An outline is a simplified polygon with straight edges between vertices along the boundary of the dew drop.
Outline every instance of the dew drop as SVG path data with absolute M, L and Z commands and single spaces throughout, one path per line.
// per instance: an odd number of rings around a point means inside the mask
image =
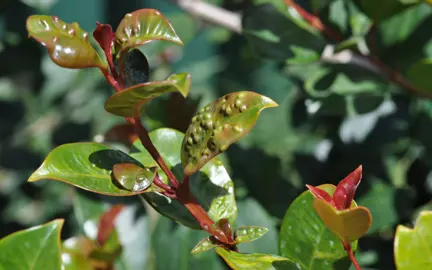
M 334 241 L 330 240 L 329 243 L 330 247 L 333 247 L 334 245 Z

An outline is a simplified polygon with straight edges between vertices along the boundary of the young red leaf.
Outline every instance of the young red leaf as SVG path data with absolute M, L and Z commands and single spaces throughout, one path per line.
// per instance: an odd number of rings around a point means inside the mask
M 102 247 L 108 239 L 111 234 L 114 230 L 114 225 L 115 220 L 119 213 L 123 210 L 124 206 L 122 205 L 114 205 L 113 207 L 103 214 L 100 220 L 98 228 L 97 241 Z
M 329 203 L 332 203 L 332 198 L 330 194 L 329 194 L 325 191 L 321 189 L 307 184 L 306 186 L 310 191 L 316 198 L 321 199 Z
M 114 44 L 115 35 L 110 24 L 101 24 L 98 22 L 96 22 L 97 27 L 93 32 L 93 36 L 103 50 L 107 59 L 108 62 L 111 70 L 114 70 L 114 66 L 112 54 L 112 48 Z
M 29 36 L 33 38 L 46 47 L 53 62 L 62 67 L 75 69 L 91 67 L 98 67 L 105 68 L 105 64 L 101 60 L 95 49 L 91 45 L 88 39 L 88 33 L 82 30 L 77 23 L 68 24 L 54 16 L 36 15 L 32 15 L 27 20 L 26 24 Z
M 355 192 L 357 188 L 360 183 L 362 176 L 362 167 L 361 165 L 346 177 L 343 180 L 339 182 L 333 195 L 333 199 L 334 205 L 338 210 L 348 209 L 349 208 L 354 197 Z

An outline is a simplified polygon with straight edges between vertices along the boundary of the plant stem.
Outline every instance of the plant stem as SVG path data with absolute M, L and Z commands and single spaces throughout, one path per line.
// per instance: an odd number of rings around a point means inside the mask
M 354 255 L 354 253 L 350 244 L 344 243 L 343 244 L 344 248 L 347 253 L 348 254 L 350 259 L 356 270 L 361 270 L 361 268 Z
M 142 144 L 152 157 L 157 163 L 162 170 L 167 176 L 174 188 L 177 188 L 179 184 L 177 179 L 170 169 L 169 169 L 159 152 L 154 145 L 151 140 L 146 129 L 143 126 L 139 117 L 129 118 L 128 117 L 127 121 L 134 124 L 135 130 Z

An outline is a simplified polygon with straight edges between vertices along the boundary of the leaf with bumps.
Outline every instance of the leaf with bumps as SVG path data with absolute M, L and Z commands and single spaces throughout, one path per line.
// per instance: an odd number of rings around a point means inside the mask
M 238 228 L 235 232 L 235 238 L 236 244 L 239 244 L 247 242 L 251 242 L 256 240 L 260 238 L 269 231 L 268 230 L 268 229 L 264 227 L 254 226 L 245 226 Z
M 157 167 L 149 168 L 143 168 L 135 164 L 131 163 L 124 163 L 122 164 L 115 164 L 113 167 L 113 176 L 124 189 L 134 192 L 140 192 L 148 189 L 151 185 L 156 175 Z
M 249 269 L 262 270 L 297 270 L 299 269 L 295 263 L 287 258 L 269 254 L 261 254 L 257 253 L 245 254 L 227 250 L 226 250 L 217 246 L 216 251 L 225 261 L 232 269 L 237 270 Z
M 103 144 L 95 143 L 73 143 L 62 145 L 54 149 L 46 158 L 40 167 L 32 174 L 28 180 L 30 182 L 38 181 L 44 179 L 50 179 L 64 182 L 89 191 L 102 194 L 114 196 L 130 196 L 150 190 L 131 191 L 120 187 L 112 177 L 111 172 L 115 164 L 126 163 L 133 163 L 140 166 L 139 162 L 126 154 Z
M 105 109 L 112 114 L 124 117 L 132 117 L 141 115 L 143 111 L 143 104 L 147 101 L 160 95 L 173 92 L 178 92 L 186 97 L 189 91 L 191 80 L 189 73 L 180 73 L 178 74 L 174 74 L 168 77 L 167 80 L 163 81 L 150 82 L 136 85 L 122 91 L 116 93 L 109 98 L 108 99 L 105 104 Z
M 212 249 L 218 246 L 219 246 L 213 236 L 209 236 L 200 241 L 192 250 L 191 252 L 192 254 L 196 254 L 204 252 Z
M 432 211 L 422 211 L 417 219 L 415 227 L 411 228 L 401 225 L 397 227 L 394 245 L 394 252 L 396 265 L 398 270 L 423 269 L 432 269 L 432 263 L 431 259 L 432 249 Z
M 118 26 L 115 34 L 116 40 L 116 50 L 120 55 L 122 51 L 127 51 L 132 48 L 136 47 L 155 40 L 164 40 L 183 45 L 182 42 L 169 22 L 160 12 L 154 9 L 142 9 L 126 14 Z
M 193 195 L 208 214 L 212 220 L 217 221 L 227 218 L 230 224 L 234 223 L 237 213 L 237 206 L 234 194 L 234 184 L 222 162 L 217 157 L 203 167 L 200 172 L 195 174 L 190 177 L 190 189 Z M 180 152 L 181 146 L 184 136 L 182 132 L 167 128 L 161 128 L 149 133 L 150 138 L 173 173 L 181 180 L 182 170 L 180 158 Z M 201 228 L 197 221 L 184 206 L 177 201 L 171 199 L 154 192 L 146 192 L 140 196 L 160 213 L 186 226 L 196 229 Z M 145 166 L 150 167 L 157 165 L 149 153 L 144 148 L 139 140 L 134 143 L 134 148 L 138 151 L 130 154 Z M 169 183 L 166 176 L 159 168 L 158 175 L 164 183 Z
M 93 48 L 88 39 L 88 33 L 82 30 L 76 22 L 69 24 L 65 23 L 57 17 L 53 16 L 39 15 L 32 15 L 27 20 L 26 26 L 30 37 L 32 37 L 44 46 L 46 47 L 53 62 L 62 67 L 76 69 L 91 67 L 99 67 L 104 68 L 105 64 L 101 60 L 95 49 Z
M 314 208 L 328 229 L 329 229 L 339 237 L 339 238 L 346 243 L 349 243 L 359 239 L 361 237 L 368 231 L 371 225 L 372 221 L 371 215 L 368 209 L 364 207 L 354 207 L 347 209 L 341 210 L 337 210 L 330 204 L 320 199 L 315 199 L 313 203 Z
M 182 146 L 181 158 L 185 175 L 191 175 L 196 172 L 207 163 L 211 159 L 227 149 L 230 145 L 246 135 L 254 125 L 261 111 L 266 108 L 279 106 L 274 101 L 269 98 L 253 92 L 246 91 L 242 91 L 225 95 L 219 99 L 200 110 L 198 114 L 192 118 L 192 122 L 187 131 Z
M 12 269 L 16 270 L 23 269 L 61 269 L 61 241 L 60 237 L 61 231 L 64 222 L 62 219 L 58 219 L 45 224 L 37 226 L 24 230 L 19 231 L 0 239 L 0 270 Z

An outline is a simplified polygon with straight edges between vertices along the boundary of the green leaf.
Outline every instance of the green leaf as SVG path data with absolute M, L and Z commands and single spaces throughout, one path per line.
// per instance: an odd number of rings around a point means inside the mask
M 61 254 L 60 233 L 64 222 L 61 218 L 50 222 L 43 225 L 37 226 L 11 234 L 0 240 L 0 269 L 6 269 L 22 270 L 33 269 L 61 269 Z
M 214 159 L 201 169 L 200 172 L 195 174 L 190 177 L 190 187 L 193 194 L 208 213 L 211 218 L 216 221 L 226 217 L 232 225 L 234 223 L 237 213 L 237 207 L 234 195 L 234 185 L 220 159 Z M 169 167 L 172 168 L 178 179 L 182 179 L 182 171 L 180 163 L 180 154 L 181 145 L 184 135 L 180 132 L 170 129 L 162 128 L 154 131 L 149 134 L 152 141 Z M 176 200 L 172 200 L 155 192 L 148 192 L 141 196 L 160 213 L 177 221 L 189 227 L 199 229 L 200 227 L 195 218 L 191 215 L 187 209 Z M 145 165 L 150 167 L 157 165 L 151 157 L 149 153 L 145 150 L 140 142 L 136 141 L 133 146 L 141 152 L 132 153 L 131 156 L 135 158 Z M 159 169 L 159 175 L 166 184 L 168 181 L 164 173 Z
M 369 229 L 371 225 L 372 221 L 370 213 L 368 209 L 364 207 L 355 207 L 348 209 L 337 211 L 332 205 L 321 199 L 315 199 L 313 203 L 314 208 L 325 224 L 327 228 L 337 235 L 342 241 L 349 243 L 357 240 L 365 234 Z
M 116 51 L 120 52 L 127 51 L 131 48 L 133 48 L 155 40 L 164 40 L 183 45 L 182 42 L 169 22 L 159 11 L 152 9 L 141 9 L 125 15 L 117 28 L 115 35 L 116 39 Z
M 209 236 L 200 241 L 192 250 L 191 252 L 192 254 L 196 254 L 204 252 L 212 249 L 218 246 L 217 242 L 216 242 L 212 236 Z
M 432 269 L 432 263 L 431 259 L 432 249 L 432 211 L 423 211 L 420 215 L 413 229 L 400 225 L 397 227 L 394 245 L 394 250 L 396 265 L 398 270 L 423 269 Z
M 143 168 L 137 165 L 130 163 L 125 163 L 121 164 L 115 164 L 113 167 L 113 176 L 123 188 L 130 191 L 137 192 L 143 191 L 150 187 L 156 175 L 157 168 Z
M 432 59 L 423 59 L 415 63 L 408 69 L 407 76 L 414 86 L 424 92 L 431 92 L 432 90 L 432 82 L 430 74 L 432 74 Z
M 276 4 L 268 4 L 252 6 L 244 11 L 243 16 L 243 31 L 254 51 L 261 56 L 271 58 L 280 61 L 289 60 L 293 62 L 303 62 L 306 60 L 313 62 L 318 60 L 314 55 L 320 55 L 326 44 L 320 32 L 313 28 L 306 22 L 291 8 L 287 8 L 285 4 L 280 1 L 272 1 Z M 307 59 L 302 53 L 300 57 L 302 61 L 298 60 L 298 52 L 300 49 L 306 51 L 309 57 Z
M 94 268 L 92 262 L 92 260 L 88 257 L 91 251 L 95 249 L 96 247 L 95 243 L 89 239 L 84 237 L 73 237 L 64 241 L 62 249 L 62 265 L 65 270 L 93 270 Z
M 177 74 L 174 74 L 170 76 L 164 81 L 151 82 L 135 85 L 122 91 L 116 93 L 109 98 L 108 99 L 105 104 L 105 109 L 109 112 L 116 115 L 124 117 L 131 117 L 141 115 L 143 111 L 143 106 L 145 102 L 160 95 L 173 92 L 179 92 L 184 98 L 188 94 L 191 81 L 191 76 L 187 73 L 181 73 Z
M 256 226 L 243 226 L 238 228 L 235 232 L 235 238 L 236 244 L 239 244 L 247 242 L 251 242 L 256 240 L 260 238 L 269 231 L 268 230 L 268 229 L 264 227 Z
M 289 207 L 283 220 L 279 237 L 279 246 L 280 254 L 300 264 L 301 269 L 313 270 L 314 269 L 321 270 L 348 269 L 350 262 L 340 240 L 337 236 L 328 229 L 316 212 L 313 206 L 314 197 L 308 190 L 299 195 Z M 336 187 L 329 184 L 317 186 L 332 195 Z M 354 252 L 356 249 L 356 241 L 352 244 Z
M 186 175 L 191 175 L 196 172 L 201 168 L 209 161 L 216 156 L 227 149 L 230 145 L 246 135 L 252 128 L 257 120 L 258 116 L 263 109 L 278 106 L 274 101 L 269 98 L 253 92 L 243 91 L 228 94 L 201 109 L 197 115 L 192 118 L 192 122 L 187 131 L 182 145 L 181 158 L 182 164 Z
M 136 192 L 123 189 L 117 186 L 116 181 L 112 178 L 111 173 L 114 164 L 127 163 L 141 164 L 126 154 L 102 144 L 96 143 L 72 143 L 59 146 L 52 151 L 46 158 L 42 164 L 30 177 L 27 181 L 32 182 L 47 179 L 61 181 L 92 192 L 114 196 L 130 196 L 150 190 L 147 190 Z
M 105 64 L 101 60 L 95 49 L 91 45 L 88 39 L 88 33 L 82 30 L 77 23 L 67 24 L 56 17 L 43 15 L 33 15 L 28 18 L 26 23 L 29 36 L 33 38 L 46 47 L 53 62 L 62 67 L 75 69 L 91 67 L 105 67 Z
M 367 15 L 372 19 L 377 22 L 379 22 L 396 14 L 411 6 L 407 4 L 402 3 L 402 1 L 394 0 L 381 0 L 377 6 L 375 1 L 367 0 L 358 0 L 360 6 Z
M 286 258 L 274 255 L 254 253 L 250 254 L 244 254 L 226 250 L 218 247 L 216 251 L 225 261 L 232 269 L 237 270 L 249 269 L 262 270 L 295 270 L 299 269 L 295 263 Z

